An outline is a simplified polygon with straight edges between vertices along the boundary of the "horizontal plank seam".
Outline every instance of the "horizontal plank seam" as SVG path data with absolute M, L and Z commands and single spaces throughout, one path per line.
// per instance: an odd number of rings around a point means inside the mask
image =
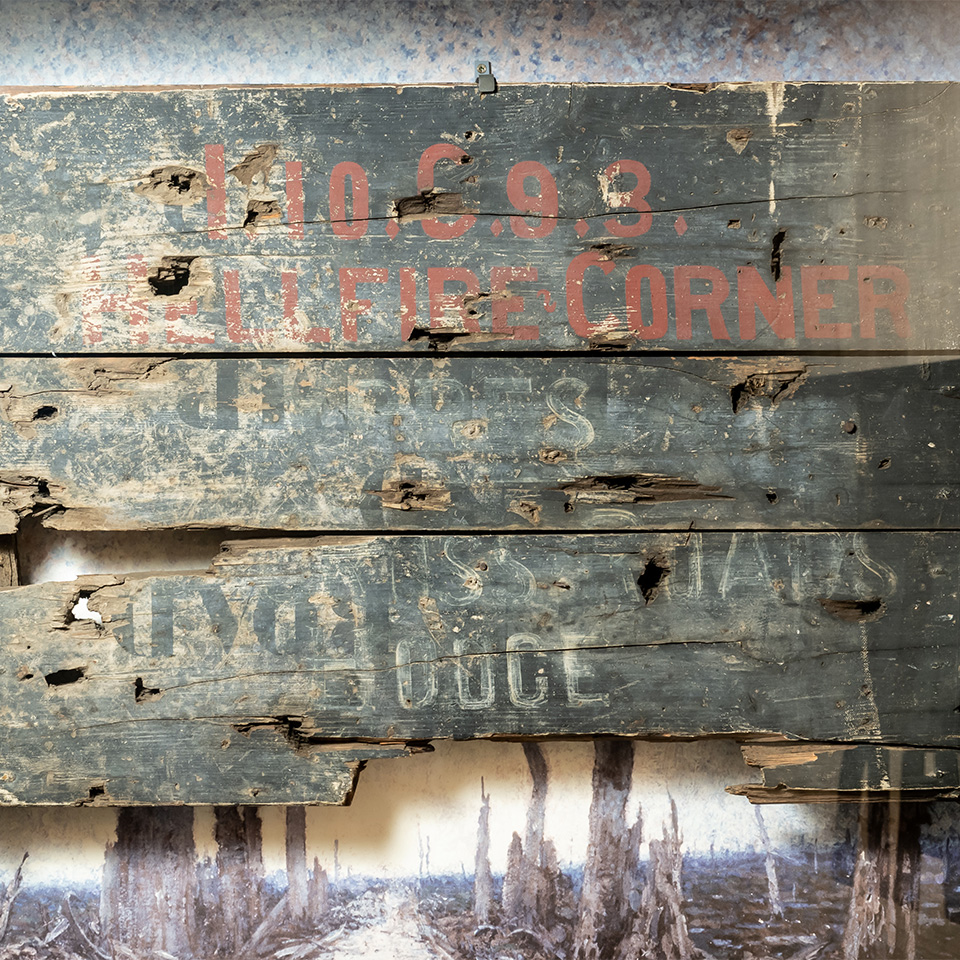
M 807 349 L 785 349 L 777 351 L 766 349 L 725 351 L 717 347 L 681 349 L 636 349 L 605 344 L 593 348 L 528 350 L 503 348 L 478 350 L 459 345 L 446 345 L 438 350 L 426 344 L 413 346 L 414 341 L 408 341 L 412 349 L 383 351 L 364 350 L 264 351 L 171 352 L 163 351 L 111 352 L 1 351 L 0 359 L 32 359 L 45 358 L 59 360 L 79 359 L 83 360 L 112 359 L 122 360 L 145 359 L 196 361 L 225 360 L 369 359 L 382 361 L 424 359 L 442 355 L 444 359 L 461 357 L 465 359 L 509 359 L 517 362 L 539 359 L 591 359 L 600 362 L 612 359 L 623 359 L 641 363 L 644 358 L 670 359 L 703 358 L 720 361 L 737 361 L 745 358 L 787 360 L 799 358 L 835 359 L 853 363 L 859 358 L 960 358 L 960 348 L 893 350 L 878 349 L 846 351 Z M 432 328 L 435 333 L 442 335 L 444 328 Z

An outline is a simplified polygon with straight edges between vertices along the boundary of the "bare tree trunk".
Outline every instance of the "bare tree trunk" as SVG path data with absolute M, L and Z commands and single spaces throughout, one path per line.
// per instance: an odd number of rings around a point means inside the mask
M 506 868 L 501 897 L 501 912 L 504 918 L 515 918 L 521 913 L 523 898 L 523 857 L 522 842 L 518 834 L 514 831 L 508 851 Z
M 925 816 L 923 805 L 893 800 L 887 803 L 863 801 L 860 808 L 858 849 L 842 946 L 844 960 L 859 960 L 867 956 L 885 955 L 898 960 L 915 960 L 917 929 L 919 917 L 920 830 Z
M 784 912 L 780 892 L 775 860 L 768 833 L 765 826 L 760 806 L 756 805 L 754 809 L 760 833 L 761 840 L 765 855 L 765 865 L 768 882 L 768 889 L 772 917 L 782 917 Z
M 314 858 L 313 869 L 309 882 L 308 890 L 309 916 L 315 920 L 325 914 L 328 908 L 329 900 L 329 884 L 326 872 L 320 865 L 319 860 Z
M 595 758 L 592 784 L 593 792 L 589 818 L 589 837 L 574 948 L 574 960 L 607 960 L 615 956 L 629 929 L 631 913 L 630 898 L 639 885 L 638 850 L 641 827 L 639 815 L 633 828 L 627 828 L 626 805 L 631 787 L 634 750 L 632 741 L 599 741 L 595 743 Z
M 546 799 L 548 783 L 548 768 L 541 748 L 536 743 L 524 742 L 523 749 L 532 780 L 532 791 L 527 810 L 525 837 L 522 843 L 517 836 L 511 844 L 502 900 L 503 916 L 522 926 L 531 926 L 538 922 L 537 910 L 541 881 L 540 861 L 544 829 Z
M 292 921 L 303 922 L 307 919 L 309 898 L 306 850 L 306 822 L 305 809 L 302 805 L 286 807 L 286 868 L 288 884 L 287 897 L 287 907 L 288 915 Z
M 107 846 L 101 895 L 101 928 L 106 939 L 126 946 L 141 955 L 160 950 L 179 958 L 191 957 L 197 865 L 193 831 L 193 811 L 191 807 L 133 807 L 119 809 L 116 842 Z
M 532 781 L 531 799 L 528 805 L 524 848 L 530 861 L 538 860 L 541 846 L 543 842 L 545 821 L 545 811 L 548 783 L 548 768 L 541 747 L 534 742 L 524 742 L 522 746 Z
M 25 853 L 13 877 L 0 898 L 0 943 L 5 939 L 9 924 L 13 904 L 20 890 L 22 879 L 23 867 L 29 855 Z
M 478 822 L 477 845 L 475 863 L 474 894 L 473 910 L 477 920 L 483 924 L 488 923 L 491 916 L 493 901 L 493 880 L 489 857 L 490 837 L 489 832 L 490 796 L 485 794 L 483 780 L 481 780 L 481 806 Z
M 262 850 L 262 823 L 258 808 L 254 806 L 241 807 L 244 827 L 244 838 L 248 867 L 253 874 L 262 880 L 264 873 Z
M 682 838 L 679 831 L 676 803 L 671 798 L 671 817 L 669 823 L 664 823 L 662 840 L 651 840 L 648 871 L 639 913 L 632 932 L 619 953 L 622 960 L 638 956 L 651 956 L 667 960 L 692 960 L 703 955 L 690 940 L 683 905 L 682 880 Z
M 207 950 L 231 955 L 247 942 L 262 919 L 263 870 L 261 828 L 259 816 L 255 808 L 217 807 L 215 811 L 215 837 L 218 847 L 213 889 L 204 899 L 207 919 L 204 928 Z
M 571 926 L 576 921 L 577 913 L 572 881 L 561 873 L 555 846 L 551 840 L 545 840 L 541 849 L 540 868 L 540 897 L 537 904 L 538 921 L 548 934 L 553 943 L 559 945 L 572 935 Z

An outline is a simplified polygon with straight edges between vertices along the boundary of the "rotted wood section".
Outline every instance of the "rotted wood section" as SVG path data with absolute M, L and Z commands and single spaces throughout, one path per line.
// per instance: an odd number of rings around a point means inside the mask
M 1 774 L 6 802 L 298 802 L 342 800 L 353 786 L 350 774 L 365 757 L 401 753 L 435 739 L 609 736 L 803 740 L 938 751 L 926 787 L 948 788 L 960 769 L 941 758 L 956 756 L 960 541 L 955 533 L 687 534 L 323 538 L 229 543 L 208 575 L 87 579 L 75 583 L 28 586 L 0 593 L 5 734 Z M 834 787 L 896 789 L 882 764 L 859 766 L 859 745 Z M 798 788 L 807 789 L 805 764 L 797 761 Z
M 331 803 L 348 801 L 364 762 L 427 749 L 432 739 L 585 737 L 734 738 L 763 781 L 731 788 L 758 802 L 959 794 L 960 348 L 955 275 L 960 246 L 955 205 L 960 88 L 951 84 L 766 84 L 707 86 L 506 86 L 489 96 L 468 87 L 9 91 L 0 118 L 0 720 L 0 803 Z M 258 540 L 229 542 L 209 573 L 90 577 L 74 583 L 18 585 L 15 535 L 26 522 L 68 531 L 253 530 Z

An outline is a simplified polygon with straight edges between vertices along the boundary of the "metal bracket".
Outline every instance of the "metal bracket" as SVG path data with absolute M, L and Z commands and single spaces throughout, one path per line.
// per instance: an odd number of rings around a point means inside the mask
M 476 65 L 476 81 L 478 88 L 479 94 L 488 94 L 497 92 L 497 82 L 495 77 L 492 72 L 492 66 L 490 62 L 478 62 Z

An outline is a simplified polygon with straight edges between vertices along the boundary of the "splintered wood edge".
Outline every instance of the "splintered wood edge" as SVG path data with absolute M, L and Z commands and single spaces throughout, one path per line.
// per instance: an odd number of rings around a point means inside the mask
M 896 790 L 838 790 L 793 788 L 784 786 L 768 787 L 761 784 L 748 783 L 727 787 L 726 792 L 733 795 L 746 797 L 752 804 L 760 805 L 764 804 L 869 803 L 920 802 L 960 798 L 960 788 L 947 788 Z
M 100 86 L 78 85 L 73 86 L 25 85 L 0 85 L 0 95 L 11 97 L 33 94 L 51 95 L 85 93 L 104 96 L 115 92 L 132 93 L 149 93 L 234 90 L 244 92 L 254 90 L 300 90 L 304 89 L 349 90 L 393 89 L 399 92 L 409 89 L 476 89 L 475 82 L 413 82 L 409 83 L 271 83 L 246 84 L 228 83 L 149 85 L 129 85 L 115 84 Z M 701 83 L 650 82 L 628 83 L 582 82 L 503 82 L 497 79 L 498 89 L 535 87 L 559 89 L 605 87 L 640 89 L 670 89 L 697 95 L 719 91 L 745 90 L 764 91 L 787 86 L 792 88 L 806 86 L 864 86 L 950 85 L 949 81 L 918 81 L 906 84 L 901 81 L 871 81 L 867 82 L 790 80 L 778 81 L 732 81 Z
M 862 785 L 858 787 L 830 787 L 825 783 L 838 774 L 836 769 L 827 765 L 830 759 L 842 754 L 874 754 L 876 759 L 882 758 L 882 767 L 893 766 L 901 767 L 905 758 L 955 756 L 960 763 L 960 750 L 939 746 L 935 749 L 867 743 L 757 742 L 739 744 L 745 764 L 761 771 L 762 782 L 733 785 L 727 788 L 727 793 L 745 797 L 755 804 L 782 803 L 844 803 L 928 801 L 960 798 L 960 786 L 948 782 L 922 785 L 914 775 L 905 786 L 901 775 L 897 775 L 898 786 L 889 780 L 889 772 L 872 778 L 864 768 Z M 795 782 L 802 777 L 803 768 L 812 768 L 813 778 L 825 781 L 822 786 L 799 785 Z M 929 776 L 933 778 L 937 773 L 935 765 Z

